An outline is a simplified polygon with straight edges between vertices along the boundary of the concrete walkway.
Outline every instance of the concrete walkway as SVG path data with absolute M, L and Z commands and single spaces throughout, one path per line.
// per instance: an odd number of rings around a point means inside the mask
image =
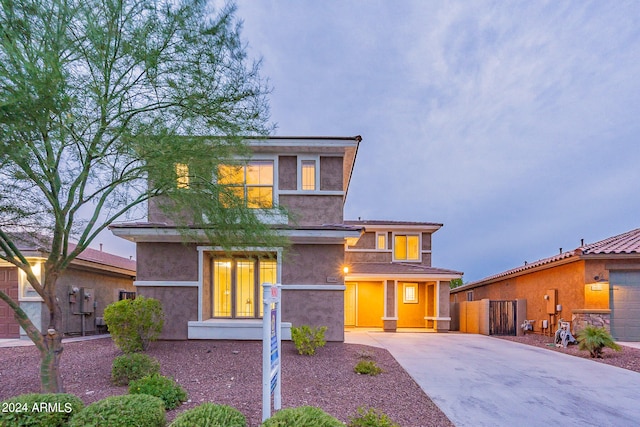
M 23 338 L 21 339 L 0 339 L 0 348 L 14 347 L 31 346 L 35 344 L 28 338 Z M 110 334 L 102 334 L 100 335 L 88 335 L 83 337 L 79 336 L 80 337 L 63 338 L 63 343 L 82 341 L 91 340 L 110 337 Z
M 468 426 L 633 426 L 640 425 L 640 373 L 635 372 L 564 354 L 482 335 L 462 334 L 391 333 L 347 331 L 346 342 L 373 345 L 387 349 L 457 427 Z

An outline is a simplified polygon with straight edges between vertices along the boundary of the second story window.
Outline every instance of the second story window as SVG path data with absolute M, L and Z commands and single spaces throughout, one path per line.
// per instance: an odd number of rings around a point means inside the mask
M 316 160 L 301 160 L 301 190 L 311 191 L 316 190 Z
M 221 165 L 218 169 L 218 183 L 229 187 L 236 196 L 245 201 L 248 208 L 269 208 L 273 207 L 274 163 L 270 160 L 249 161 L 246 165 Z
M 187 164 L 181 163 L 177 163 L 175 166 L 176 175 L 177 179 L 177 188 L 184 189 L 189 188 L 189 168 Z
M 386 241 L 387 233 L 377 233 L 376 236 L 376 249 L 381 250 L 385 250 L 387 249 L 387 245 Z
M 394 259 L 400 261 L 420 261 L 420 240 L 418 235 L 394 235 Z

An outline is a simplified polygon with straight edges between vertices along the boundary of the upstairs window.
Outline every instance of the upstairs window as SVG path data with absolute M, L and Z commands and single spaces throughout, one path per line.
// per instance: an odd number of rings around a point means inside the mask
M 400 261 L 420 261 L 420 240 L 418 235 L 394 235 L 394 259 Z
M 218 169 L 218 183 L 227 186 L 235 196 L 244 201 L 249 208 L 269 208 L 273 207 L 273 200 L 274 166 L 273 161 L 264 160 L 266 161 L 252 161 L 244 165 L 221 165 Z
M 387 242 L 386 244 L 387 238 L 387 233 L 377 233 L 376 236 L 376 249 L 379 250 L 386 250 L 387 248 Z
M 316 160 L 301 160 L 301 189 L 307 191 L 311 191 L 316 190 Z
M 189 189 L 189 168 L 187 164 L 181 163 L 177 163 L 175 166 L 177 188 L 182 189 Z

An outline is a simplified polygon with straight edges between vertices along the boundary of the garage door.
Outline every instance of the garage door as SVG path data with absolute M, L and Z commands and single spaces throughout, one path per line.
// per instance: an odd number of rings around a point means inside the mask
M 611 333 L 616 340 L 623 341 L 640 341 L 640 271 L 612 271 L 610 274 L 610 281 L 612 293 L 611 302 Z
M 4 301 L 0 300 L 0 338 L 19 338 L 19 325 L 15 319 L 12 309 Z M 0 289 L 13 299 L 17 301 L 18 297 L 18 283 L 17 268 L 0 268 Z

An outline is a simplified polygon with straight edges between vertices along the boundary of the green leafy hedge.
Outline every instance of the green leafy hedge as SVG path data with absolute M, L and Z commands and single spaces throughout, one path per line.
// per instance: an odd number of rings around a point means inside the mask
M 344 427 L 344 423 L 328 414 L 319 408 L 308 406 L 283 409 L 277 412 L 263 423 L 261 427 Z
M 244 415 L 235 408 L 225 405 L 221 405 L 210 403 L 204 403 L 196 407 L 182 413 L 171 423 L 169 427 L 193 427 L 197 426 L 226 427 L 246 427 L 246 419 Z
M 113 362 L 111 377 L 113 383 L 117 385 L 128 385 L 131 381 L 136 380 L 148 375 L 156 374 L 160 372 L 160 364 L 156 359 L 142 353 L 132 353 L 116 357 Z
M 129 387 L 129 393 L 134 394 L 145 394 L 158 397 L 164 401 L 165 409 L 170 410 L 176 408 L 187 399 L 187 394 L 185 390 L 171 378 L 166 377 L 158 374 L 153 374 L 130 382 Z
M 161 399 L 154 396 L 143 394 L 129 394 L 109 397 L 94 403 L 86 407 L 71 418 L 70 427 L 164 427 L 166 423 L 166 419 L 164 403 Z
M 104 318 L 114 342 L 123 352 L 130 353 L 142 351 L 146 351 L 150 343 L 158 338 L 162 330 L 164 322 L 164 315 L 160 301 L 152 298 L 147 298 L 140 296 L 134 299 L 127 299 L 115 302 L 107 306 L 104 311 Z
M 323 347 L 326 343 L 325 338 L 326 326 L 318 327 L 313 328 L 307 325 L 303 325 L 299 327 L 291 327 L 291 333 L 292 339 L 299 354 L 304 355 L 314 355 L 317 348 Z
M 36 427 L 45 426 L 49 427 L 66 426 L 70 418 L 84 408 L 84 403 L 76 396 L 69 394 L 24 394 L 11 398 L 0 403 L 0 427 Z

